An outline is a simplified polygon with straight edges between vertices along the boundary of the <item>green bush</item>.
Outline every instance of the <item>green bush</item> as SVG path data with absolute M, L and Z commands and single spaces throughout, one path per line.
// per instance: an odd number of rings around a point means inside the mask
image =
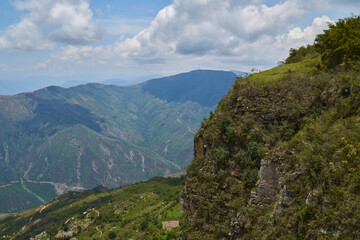
M 143 231 L 147 229 L 149 225 L 149 222 L 147 220 L 143 220 L 140 225 L 140 229 Z
M 351 186 L 351 191 L 356 194 L 360 194 L 360 171 L 358 171 L 354 173 L 352 177 Z
M 226 166 L 228 159 L 229 161 L 230 156 L 229 152 L 222 148 L 218 148 L 216 151 L 215 155 L 216 157 L 217 163 L 219 168 L 224 168 L 222 167 Z
M 315 46 L 317 50 L 322 54 L 322 60 L 325 65 L 329 68 L 333 68 L 340 65 L 347 65 L 357 63 L 360 59 L 360 16 L 356 16 L 339 20 L 336 24 L 329 24 L 329 29 L 324 31 L 324 33 L 316 36 L 315 42 L 316 42 Z
M 108 235 L 109 238 L 111 239 L 115 239 L 117 235 L 114 231 L 110 231 Z
M 305 59 L 304 58 L 311 54 L 317 54 L 313 45 L 307 45 L 306 47 L 302 46 L 301 47 L 297 49 L 291 48 L 289 52 L 289 57 L 285 59 L 285 64 L 296 63 L 301 61 Z M 291 71 L 290 68 L 289 71 Z
M 247 167 L 246 166 L 247 160 L 248 162 L 248 157 L 246 152 L 244 150 L 240 149 L 234 156 L 234 158 L 237 164 L 243 168 Z
M 262 157 L 263 157 L 265 153 L 265 149 L 263 145 L 263 144 L 256 142 L 249 142 L 247 147 L 248 149 L 248 155 L 252 161 L 255 166 L 253 167 L 259 167 L 260 161 Z
M 245 188 L 249 189 L 253 189 L 251 188 L 255 187 L 258 177 L 258 170 L 256 169 L 248 169 L 247 173 L 246 171 L 245 180 Z

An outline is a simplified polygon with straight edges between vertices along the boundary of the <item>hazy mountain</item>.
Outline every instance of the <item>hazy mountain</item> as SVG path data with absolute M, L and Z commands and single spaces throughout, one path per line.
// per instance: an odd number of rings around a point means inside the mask
M 232 72 L 203 70 L 198 70 L 184 73 L 168 77 L 155 79 L 150 80 L 140 85 L 145 91 L 158 98 L 163 99 L 169 102 L 181 102 L 183 103 L 187 101 L 196 102 L 201 105 L 210 107 L 216 105 L 217 103 L 229 89 L 229 86 L 223 83 L 223 81 L 219 81 L 219 79 L 223 79 L 225 81 L 229 81 L 226 79 L 235 79 L 236 75 Z
M 80 85 L 86 84 L 90 82 L 86 81 L 80 80 L 70 80 L 68 81 L 67 81 L 61 84 L 61 87 L 67 88 L 74 87 Z
M 133 85 L 134 85 L 139 82 L 128 81 L 130 80 L 118 79 L 109 79 L 104 81 L 103 81 L 100 83 L 107 85 L 126 86 Z
M 91 191 L 79 193 L 68 193 L 41 207 L 19 214 L 11 215 L 0 222 L 0 229 L 5 239 L 20 239 L 33 236 L 38 240 L 59 237 L 127 239 L 330 239 L 359 239 L 360 193 L 360 74 L 359 51 L 338 51 L 344 45 L 351 49 L 359 49 L 359 41 L 345 33 L 352 32 L 355 36 L 359 36 L 360 17 L 354 16 L 332 25 L 330 29 L 317 36 L 315 45 L 291 49 L 289 57 L 278 67 L 237 79 L 228 94 L 221 99 L 215 111 L 203 120 L 194 140 L 194 159 L 187 168 L 184 182 L 180 185 L 180 179 L 155 178 L 150 181 L 109 191 L 100 186 Z M 164 220 L 175 220 L 181 226 L 165 232 L 160 224 L 170 226 Z M 167 97 L 166 92 L 156 91 L 163 98 Z M 90 127 L 95 127 L 94 120 Z
M 129 87 L 108 86 L 100 84 L 88 84 L 71 88 L 49 87 L 34 92 L 0 97 L 0 120 L 2 127 L 0 131 L 0 191 L 2 212 L 12 211 L 35 206 L 66 190 L 73 189 L 91 188 L 100 184 L 110 188 L 145 180 L 153 177 L 180 171 L 191 161 L 193 152 L 193 137 L 203 119 L 223 95 L 227 92 L 235 77 L 234 73 L 211 71 L 195 71 L 188 73 L 161 79 L 154 79 L 147 83 Z M 176 88 L 190 90 L 180 92 L 173 98 L 169 98 Z M 203 90 L 199 86 L 198 81 L 207 86 Z M 156 91 L 162 92 L 159 96 Z

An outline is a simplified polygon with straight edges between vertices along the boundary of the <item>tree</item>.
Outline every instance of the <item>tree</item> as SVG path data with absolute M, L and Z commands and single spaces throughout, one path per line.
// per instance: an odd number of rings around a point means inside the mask
M 311 54 L 316 54 L 315 50 L 313 45 L 308 45 L 305 47 L 306 46 L 302 46 L 298 49 L 291 48 L 289 52 L 289 56 L 285 61 L 286 64 L 299 62 L 301 61 L 307 56 Z
M 348 17 L 350 18 L 341 19 L 335 24 L 329 23 L 329 29 L 323 31 L 325 33 L 317 35 L 315 42 L 315 46 L 318 52 L 322 53 L 322 60 L 325 65 L 329 68 L 333 68 L 337 66 L 342 65 L 348 66 L 360 60 L 360 16 Z

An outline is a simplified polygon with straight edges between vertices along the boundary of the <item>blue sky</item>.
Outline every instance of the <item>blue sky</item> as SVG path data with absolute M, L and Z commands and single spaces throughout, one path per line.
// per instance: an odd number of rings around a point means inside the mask
M 98 80 L 113 78 L 131 79 L 156 75 L 168 75 L 195 69 L 215 69 L 248 71 L 253 67 L 263 70 L 274 66 L 286 57 L 289 49 L 313 42 L 315 36 L 327 27 L 327 22 L 359 14 L 360 0 L 246 0 L 89 0 L 2 0 L 0 4 L 0 80 L 7 80 L 31 78 L 34 82 L 37 76 L 49 76 L 57 79 L 83 76 Z

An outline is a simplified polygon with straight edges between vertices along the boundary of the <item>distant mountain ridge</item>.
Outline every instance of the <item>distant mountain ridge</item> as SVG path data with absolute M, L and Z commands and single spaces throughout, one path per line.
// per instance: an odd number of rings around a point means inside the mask
M 36 206 L 49 200 L 58 194 L 71 189 L 91 188 L 100 184 L 106 187 L 111 188 L 181 171 L 191 161 L 193 152 L 193 137 L 204 117 L 215 107 L 202 101 L 207 98 L 210 103 L 216 102 L 227 92 L 235 77 L 234 73 L 210 71 L 195 71 L 184 75 L 182 79 L 189 86 L 194 85 L 192 93 L 186 96 L 177 95 L 175 99 L 166 99 L 155 96 L 145 87 L 165 89 L 161 92 L 173 92 L 173 82 L 161 79 L 153 80 L 149 83 L 126 87 L 110 86 L 99 84 L 88 84 L 70 88 L 48 87 L 34 92 L 20 94 L 13 96 L 0 96 L 0 122 L 3 126 L 0 130 L 0 203 L 0 212 L 11 212 Z M 199 78 L 203 84 L 208 76 L 210 84 L 202 91 L 197 82 Z M 180 89 L 182 84 L 174 84 Z M 207 92 L 206 98 L 200 96 Z M 176 79 L 177 75 L 169 78 Z
M 23 79 L 0 79 L 0 95 L 14 95 L 26 92 L 31 92 L 43 88 L 50 86 L 57 86 L 65 88 L 75 87 L 79 85 L 82 85 L 90 83 L 96 83 L 108 85 L 123 86 L 129 86 L 147 82 L 151 79 L 155 79 L 168 78 L 161 75 L 157 74 L 153 74 L 148 76 L 144 76 L 128 79 L 117 78 L 117 77 L 112 78 L 108 78 L 104 76 L 99 76 L 79 75 L 73 76 L 55 77 L 45 76 L 31 77 Z M 232 72 L 239 76 L 243 76 L 247 73 L 233 70 L 232 71 L 228 71 L 228 73 Z M 193 70 L 196 71 L 212 72 L 215 73 L 220 71 L 204 70 Z
M 144 91 L 148 92 L 158 98 L 166 100 L 169 102 L 184 102 L 189 101 L 196 102 L 202 105 L 210 107 L 216 105 L 217 103 L 229 89 L 229 85 L 226 84 L 218 79 L 222 79 L 231 83 L 237 77 L 235 73 L 224 71 L 200 70 L 196 70 L 186 73 L 179 74 L 172 76 L 163 78 L 153 79 L 143 83 L 140 85 Z

